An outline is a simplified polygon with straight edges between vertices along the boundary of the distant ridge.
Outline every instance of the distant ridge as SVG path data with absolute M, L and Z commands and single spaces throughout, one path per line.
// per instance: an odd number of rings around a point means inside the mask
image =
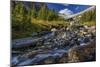
M 67 16 L 63 14 L 62 16 L 61 14 L 58 16 L 61 16 L 66 19 L 69 19 L 82 14 L 88 11 L 94 10 L 96 7 L 94 6 L 92 6 L 82 11 L 75 14 L 69 15 L 67 15 Z

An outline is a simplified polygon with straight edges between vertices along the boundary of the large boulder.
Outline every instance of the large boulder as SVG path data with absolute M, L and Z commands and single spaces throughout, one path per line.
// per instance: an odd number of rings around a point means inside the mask
M 96 59 L 95 60 L 96 54 L 96 46 L 95 41 L 92 42 L 86 45 L 78 46 L 74 47 L 69 50 L 68 55 L 69 62 L 82 62 L 91 61 L 95 61 Z

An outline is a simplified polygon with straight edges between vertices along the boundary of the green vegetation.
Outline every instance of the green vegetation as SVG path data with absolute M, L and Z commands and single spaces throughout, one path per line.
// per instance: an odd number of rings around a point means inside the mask
M 35 7 L 35 3 L 31 3 L 34 5 L 33 6 L 29 6 L 31 7 L 27 10 L 25 6 L 24 2 L 18 2 L 12 1 L 12 6 L 13 4 L 12 9 L 12 39 L 21 38 L 29 36 L 34 32 L 40 32 L 44 30 L 50 30 L 52 26 L 56 26 L 55 27 L 59 25 L 60 24 L 64 24 L 62 23 L 66 24 L 63 22 L 63 19 L 59 19 L 57 12 L 53 10 L 48 9 L 45 3 L 41 3 L 40 5 L 42 6 L 38 6 L 38 9 L 36 5 Z
M 96 22 L 96 9 L 93 9 L 93 10 L 85 12 L 83 15 L 82 13 L 81 22 L 86 22 L 91 21 Z
M 66 26 L 68 26 L 69 23 L 66 23 L 67 21 L 59 17 L 57 12 L 54 10 L 49 9 L 46 4 L 47 3 L 39 3 L 41 4 L 37 6 L 35 2 L 31 3 L 28 3 L 33 5 L 29 6 L 28 7 L 27 9 L 24 3 L 25 2 L 17 1 L 12 1 L 12 5 L 13 5 L 11 10 L 12 10 L 11 16 L 12 24 L 12 39 L 21 38 L 30 36 L 33 32 L 37 32 L 46 31 L 44 30 L 48 31 L 53 27 L 59 27 L 59 25 Z M 94 22 L 95 20 L 95 11 L 91 11 L 93 12 L 88 12 L 82 15 L 82 19 L 81 20 L 82 24 L 91 24 L 88 22 Z M 88 16 L 88 17 L 86 16 L 87 14 Z
M 82 15 L 80 22 L 81 25 L 93 26 L 96 25 L 96 9 L 97 8 L 93 9 L 90 11 L 88 11 L 82 14 L 81 17 Z
M 94 21 L 90 21 L 86 22 L 80 23 L 82 25 L 93 26 L 97 25 L 96 24 L 96 22 Z

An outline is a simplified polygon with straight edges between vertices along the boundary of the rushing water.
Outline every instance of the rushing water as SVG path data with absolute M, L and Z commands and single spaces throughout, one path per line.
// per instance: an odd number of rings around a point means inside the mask
M 75 32 L 71 31 L 61 31 L 57 33 L 57 36 L 55 36 L 55 32 L 50 32 L 40 37 L 34 38 L 30 37 L 21 39 L 13 40 L 12 44 L 13 44 L 12 48 L 14 49 L 15 48 L 20 48 L 27 47 L 27 46 L 36 44 L 41 40 L 43 41 L 42 46 L 37 46 L 39 47 L 43 47 L 44 45 L 44 48 L 40 48 L 36 49 L 39 50 L 41 50 L 41 52 L 45 52 L 43 53 L 38 53 L 40 51 L 38 51 L 37 50 L 37 54 L 36 52 L 31 58 L 26 56 L 26 54 L 22 54 L 12 53 L 12 58 L 11 63 L 14 65 L 33 65 L 38 64 L 43 61 L 51 57 L 52 59 L 53 57 L 53 59 L 62 57 L 65 53 L 67 53 L 69 49 L 73 46 L 76 46 L 74 45 L 78 43 L 75 42 L 77 42 L 81 45 L 79 46 L 83 46 L 85 45 L 92 40 L 91 37 L 92 36 L 77 36 L 77 34 Z M 46 47 L 47 47 L 50 46 L 54 46 L 50 48 L 51 49 L 46 52 L 44 51 L 46 51 Z M 35 51 L 34 49 L 31 49 L 31 51 Z M 63 46 L 65 44 L 66 46 Z M 27 50 L 29 49 L 24 49 Z M 68 44 L 67 42 L 68 40 Z M 63 47 L 61 47 L 62 45 Z
M 13 56 L 12 59 L 12 63 L 16 65 L 16 64 L 19 65 L 29 65 L 39 63 L 41 61 L 50 57 L 56 58 L 57 57 L 62 57 L 64 53 L 68 52 L 67 51 L 67 48 L 62 49 L 52 50 L 47 53 L 43 54 L 37 54 L 35 57 L 31 58 L 26 58 L 26 59 L 22 57 L 23 58 L 19 58 L 22 56 L 18 55 L 20 56 Z M 13 53 L 13 55 L 14 55 L 14 54 Z M 23 61 L 22 62 L 22 60 L 23 60 Z

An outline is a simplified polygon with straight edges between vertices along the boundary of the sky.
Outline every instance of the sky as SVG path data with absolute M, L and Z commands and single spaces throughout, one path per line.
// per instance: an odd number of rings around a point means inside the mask
M 48 8 L 51 9 L 53 9 L 59 13 L 67 15 L 75 14 L 84 10 L 92 6 L 88 5 L 80 5 L 74 4 L 70 4 L 56 3 L 46 3 Z M 30 2 L 26 3 L 28 5 L 31 3 L 28 3 Z M 40 2 L 35 2 L 38 3 L 42 3 Z
M 74 14 L 84 10 L 90 7 L 90 5 L 78 5 L 74 4 L 76 5 L 72 4 L 64 4 L 52 3 L 46 3 L 49 5 L 47 5 L 49 9 L 53 9 L 60 13 L 70 14 Z

